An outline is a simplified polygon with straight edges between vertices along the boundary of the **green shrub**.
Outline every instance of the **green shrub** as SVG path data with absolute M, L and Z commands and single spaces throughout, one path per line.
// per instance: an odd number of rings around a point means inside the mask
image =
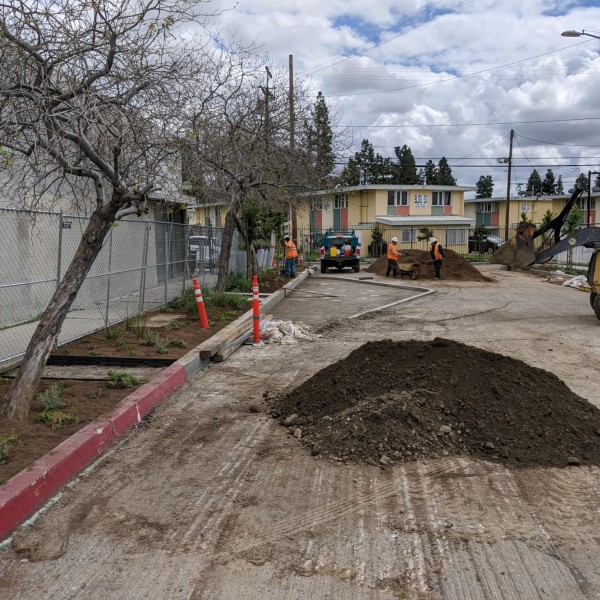
M 56 410 L 68 406 L 68 403 L 62 399 L 62 395 L 65 388 L 64 384 L 55 384 L 39 394 L 37 399 L 41 407 L 44 411 L 49 410 Z
M 139 386 L 146 381 L 132 374 L 124 372 L 112 371 L 112 370 L 108 372 L 108 379 L 107 383 L 108 387 L 120 389 L 131 388 Z
M 252 284 L 250 280 L 242 273 L 237 272 L 235 273 L 229 273 L 226 284 L 225 291 L 229 292 L 248 293 L 252 291 Z
M 168 338 L 163 338 L 158 335 L 155 338 L 155 344 L 154 342 L 155 351 L 160 354 L 164 354 L 168 353 L 168 349 L 170 344 Z
M 19 435 L 13 432 L 9 435 L 4 436 L 0 436 L 0 464 L 4 464 L 8 460 L 12 446 L 22 444 L 22 440 Z
M 36 420 L 45 424 L 54 430 L 59 430 L 71 423 L 77 424 L 82 420 L 73 413 L 69 413 L 56 410 L 44 410 L 40 416 Z
M 111 340 L 115 340 L 119 339 L 122 335 L 122 331 L 116 328 L 109 327 L 106 331 L 106 335 L 107 339 Z
M 187 348 L 188 346 L 187 342 L 186 341 L 181 339 L 176 339 L 178 340 L 173 340 L 168 342 L 168 346 L 172 347 Z

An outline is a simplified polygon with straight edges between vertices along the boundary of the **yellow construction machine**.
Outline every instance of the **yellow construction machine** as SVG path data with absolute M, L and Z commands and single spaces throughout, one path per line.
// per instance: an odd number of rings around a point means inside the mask
M 578 246 L 582 246 L 593 249 L 587 272 L 587 282 L 591 289 L 590 296 L 590 303 L 596 315 L 600 320 L 600 260 L 598 256 L 600 249 L 600 227 L 586 227 L 569 234 L 564 233 L 564 227 L 567 216 L 573 206 L 581 196 L 584 190 L 578 184 L 559 215 L 538 229 L 532 223 L 519 223 L 516 236 L 498 248 L 491 258 L 489 262 L 506 265 L 510 269 L 520 269 L 535 263 L 543 263 L 558 254 Z M 542 243 L 534 244 L 535 239 L 540 239 Z

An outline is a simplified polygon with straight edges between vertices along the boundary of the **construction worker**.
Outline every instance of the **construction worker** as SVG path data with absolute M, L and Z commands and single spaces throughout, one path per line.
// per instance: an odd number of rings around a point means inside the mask
M 397 237 L 392 237 L 391 242 L 387 250 L 387 258 L 388 264 L 386 272 L 386 277 L 389 277 L 390 272 L 393 272 L 393 277 L 397 277 L 399 272 L 398 259 L 400 255 L 397 246 L 398 241 Z
M 291 240 L 289 235 L 284 235 L 285 257 L 285 276 L 291 278 L 296 278 L 295 264 L 298 253 L 295 245 L 293 241 Z
M 430 253 L 431 257 L 434 261 L 435 279 L 441 279 L 441 268 L 445 255 L 444 249 L 434 236 L 429 239 L 430 249 Z

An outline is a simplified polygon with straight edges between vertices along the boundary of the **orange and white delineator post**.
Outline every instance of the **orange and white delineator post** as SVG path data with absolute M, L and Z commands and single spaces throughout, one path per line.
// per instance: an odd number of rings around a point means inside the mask
M 253 278 L 252 287 L 253 297 L 252 301 L 253 307 L 253 346 L 261 346 L 262 344 L 260 333 L 260 306 L 259 289 L 258 276 L 254 275 Z
M 193 281 L 194 290 L 197 306 L 200 321 L 202 329 L 208 329 L 209 327 L 208 319 L 206 309 L 204 303 L 200 286 L 197 278 L 194 278 Z

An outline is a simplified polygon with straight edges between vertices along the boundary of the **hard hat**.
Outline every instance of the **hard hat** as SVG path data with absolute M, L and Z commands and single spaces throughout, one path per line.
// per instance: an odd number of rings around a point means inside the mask
M 398 242 L 398 238 L 396 237 L 392 237 L 391 240 L 391 242 L 397 243 Z
M 438 241 L 437 240 L 435 237 L 431 237 L 429 240 L 429 244 L 431 244 Z
M 284 238 L 284 240 L 289 240 L 290 238 L 290 236 L 289 235 L 285 235 Z

